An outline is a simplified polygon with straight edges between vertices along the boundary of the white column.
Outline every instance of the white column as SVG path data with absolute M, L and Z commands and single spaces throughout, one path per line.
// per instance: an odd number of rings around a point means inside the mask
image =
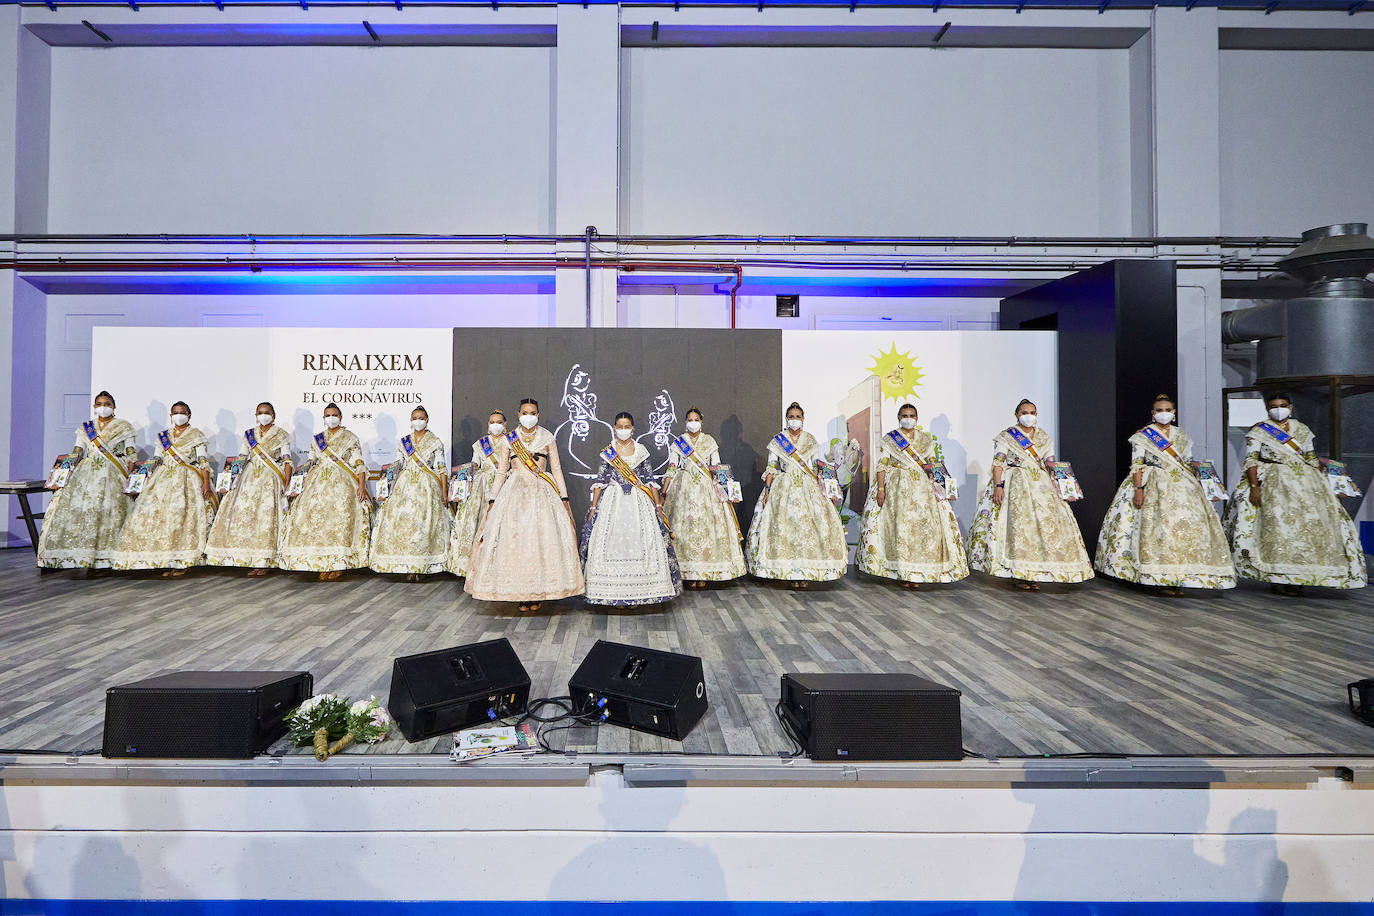
M 1180 7 L 1155 8 L 1150 39 L 1152 88 L 1153 228 L 1157 236 L 1220 236 L 1220 59 L 1217 10 L 1199 6 L 1190 11 Z M 1186 270 L 1179 273 L 1178 364 L 1180 421 L 1199 443 L 1202 456 L 1215 452 L 1221 440 L 1220 390 L 1223 384 L 1220 351 L 1221 276 L 1218 270 Z
M 595 226 L 598 233 L 613 236 L 618 230 L 620 31 L 619 6 L 560 3 L 557 9 L 557 30 L 554 144 L 554 231 L 561 235 L 582 235 L 587 226 Z M 557 270 L 553 325 L 583 327 L 587 322 L 586 278 L 580 267 Z M 592 326 L 615 326 L 616 272 L 596 270 L 592 276 L 591 321 Z M 585 250 L 580 245 L 564 247 L 559 254 L 580 258 Z

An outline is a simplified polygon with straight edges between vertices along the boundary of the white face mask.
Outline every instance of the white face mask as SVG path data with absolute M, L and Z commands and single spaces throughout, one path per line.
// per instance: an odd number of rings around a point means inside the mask
M 533 429 L 538 425 L 538 415 L 521 415 L 519 421 L 522 427 L 528 430 Z
M 1018 421 L 1023 427 L 1030 428 L 1034 428 L 1037 423 L 1037 414 L 1023 413 L 1018 416 Z
M 1160 425 L 1167 425 L 1171 423 L 1175 416 L 1173 412 L 1167 411 L 1160 411 L 1153 414 L 1155 422 Z
M 633 429 L 617 428 L 614 431 L 616 438 L 621 441 L 625 441 L 629 439 L 633 433 Z
M 1291 409 L 1287 407 L 1275 407 L 1268 410 L 1269 417 L 1275 421 L 1281 422 L 1287 419 L 1291 414 Z
M 505 431 L 505 427 L 503 423 L 489 423 L 489 434 L 494 436 L 502 434 Z
M 412 429 L 416 431 L 421 431 L 425 429 L 427 425 L 427 421 L 423 419 L 413 419 L 410 424 Z
M 171 416 L 171 421 L 174 426 L 181 427 L 186 425 L 190 422 L 190 417 L 184 414 L 175 414 Z
M 114 410 L 111 406 L 102 405 L 95 407 L 94 412 L 97 417 L 103 419 L 107 419 L 113 415 Z
M 699 433 L 702 425 L 700 421 L 692 421 L 688 420 L 685 425 L 688 432 L 693 433 Z
M 911 430 L 915 428 L 917 424 L 916 418 L 910 417 L 901 417 L 899 420 L 899 425 L 902 430 Z
M 271 414 L 259 413 L 257 416 L 257 420 L 260 426 L 266 427 L 272 424 L 275 418 Z
M 789 430 L 797 431 L 801 429 L 803 425 L 803 421 L 801 419 L 791 418 L 786 421 L 786 424 Z
M 328 415 L 323 418 L 324 426 L 328 429 L 334 429 L 339 427 L 341 423 L 341 418 L 333 415 Z

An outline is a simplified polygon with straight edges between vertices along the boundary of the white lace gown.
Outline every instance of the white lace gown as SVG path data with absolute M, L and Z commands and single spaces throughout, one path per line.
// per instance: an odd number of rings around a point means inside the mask
M 581 536 L 581 554 L 584 565 L 587 604 L 627 606 L 662 603 L 682 594 L 681 578 L 672 541 L 649 496 L 631 483 L 611 464 L 603 459 L 591 489 L 601 491 L 597 504 L 588 514 Z M 657 491 L 659 485 L 653 479 L 639 476 L 649 456 L 648 448 L 637 442 L 634 455 L 624 460 L 641 484 Z
M 124 419 L 111 418 L 101 430 L 97 421 L 86 421 L 109 456 L 104 455 L 88 437 L 86 424 L 78 428 L 73 451 L 81 450 L 81 457 L 73 468 L 66 486 L 57 491 L 45 511 L 37 552 L 37 566 L 51 569 L 76 568 L 110 569 L 120 531 L 132 508 L 132 498 L 123 493 L 129 469 L 136 457 L 134 428 Z
M 396 459 L 404 463 L 392 490 L 378 510 L 369 567 L 379 573 L 427 575 L 445 570 L 446 554 L 452 521 L 440 480 L 447 468 L 445 445 L 432 433 L 427 432 L 417 440 L 408 435 L 402 438 Z M 406 448 L 407 440 L 412 444 L 413 452 Z

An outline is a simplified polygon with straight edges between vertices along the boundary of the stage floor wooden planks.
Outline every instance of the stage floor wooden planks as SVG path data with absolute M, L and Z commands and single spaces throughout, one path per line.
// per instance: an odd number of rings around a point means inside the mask
M 776 754 L 789 746 L 772 715 L 783 671 L 915 672 L 962 690 L 965 747 L 989 755 L 1090 752 L 1140 754 L 1374 753 L 1374 729 L 1355 721 L 1346 708 L 1345 684 L 1374 674 L 1374 589 L 1283 598 L 1251 583 L 1218 595 L 1169 599 L 1107 580 L 1027 594 L 979 574 L 964 583 L 910 592 L 852 574 L 836 585 L 797 592 L 754 580 L 685 595 L 669 606 L 605 611 L 570 600 L 531 613 L 471 600 L 452 576 L 414 584 L 366 574 L 326 583 L 284 572 L 256 581 L 231 571 L 198 570 L 174 582 L 143 574 L 85 580 L 78 572 L 38 573 L 29 550 L 0 550 L 0 633 L 7 663 L 0 670 L 0 747 L 71 750 L 100 746 L 105 688 L 173 669 L 305 669 L 313 673 L 317 691 L 386 699 L 393 657 L 504 636 L 511 641 L 530 673 L 534 695 L 566 694 L 568 677 L 597 638 L 702 656 L 711 708 L 682 744 L 615 727 L 556 732 L 552 744 L 581 751 Z M 365 753 L 447 752 L 448 737 L 410 744 L 396 736 Z

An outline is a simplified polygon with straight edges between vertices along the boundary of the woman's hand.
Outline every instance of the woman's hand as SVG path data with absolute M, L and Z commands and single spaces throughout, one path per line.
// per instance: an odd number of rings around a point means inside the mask
M 876 505 L 880 508 L 884 507 L 885 499 L 885 487 L 881 486 L 877 489 L 875 499 Z
M 1137 486 L 1134 491 L 1132 502 L 1134 507 L 1137 509 L 1142 509 L 1144 502 L 1144 488 Z
M 1261 490 L 1258 486 L 1252 485 L 1250 489 L 1249 498 L 1250 503 L 1256 507 L 1260 507 L 1262 504 Z
M 995 486 L 992 495 L 993 501 L 996 506 L 1001 507 L 1003 504 L 1005 496 L 1005 489 L 1001 486 Z
M 202 476 L 201 481 L 201 492 L 204 499 L 208 502 L 213 502 L 214 498 L 214 494 L 209 481 L 208 476 Z

